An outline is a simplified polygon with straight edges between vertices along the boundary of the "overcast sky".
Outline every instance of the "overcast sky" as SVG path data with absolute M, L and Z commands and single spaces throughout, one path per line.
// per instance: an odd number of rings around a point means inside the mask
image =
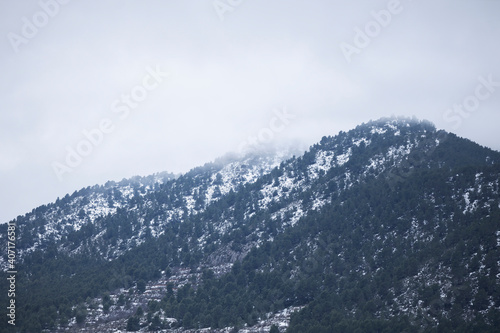
M 500 151 L 500 0 L 451 1 L 397 0 L 388 1 L 276 0 L 118 0 L 101 1 L 51 0 L 33 1 L 1 0 L 0 5 L 0 101 L 0 222 L 5 222 L 83 187 L 138 175 L 148 175 L 159 171 L 184 172 L 231 151 L 254 145 L 250 136 L 258 143 L 294 140 L 310 145 L 325 135 L 334 135 L 371 119 L 394 115 L 414 116 L 432 121 L 436 126 Z

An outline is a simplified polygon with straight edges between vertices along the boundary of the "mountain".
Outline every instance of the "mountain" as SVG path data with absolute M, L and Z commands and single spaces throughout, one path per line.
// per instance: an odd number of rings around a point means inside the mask
M 16 328 L 2 322 L 2 330 L 34 332 L 42 331 L 109 332 L 131 330 L 176 332 L 193 331 L 289 332 L 348 332 L 493 331 L 500 326 L 500 226 L 500 153 L 435 128 L 430 122 L 399 118 L 386 118 L 360 125 L 349 131 L 326 137 L 305 152 L 292 157 L 290 152 L 229 156 L 177 176 L 165 173 L 85 188 L 1 226 L 0 243 L 7 249 L 9 225 L 16 225 Z M 3 268 L 2 287 L 9 291 L 9 257 L 6 252 L 1 262 Z M 5 292 L 0 300 L 7 308 L 9 301 Z
M 167 172 L 145 177 L 136 177 L 118 182 L 108 182 L 102 186 L 87 187 L 45 206 L 41 206 L 14 221 L 19 225 L 17 244 L 18 256 L 23 259 L 26 254 L 55 245 L 57 249 L 65 253 L 76 254 L 81 252 L 98 251 L 98 256 L 107 260 L 115 259 L 132 248 L 143 243 L 147 238 L 156 237 L 164 233 L 165 225 L 182 221 L 188 216 L 200 213 L 213 202 L 244 184 L 254 181 L 280 163 L 291 151 L 284 151 L 273 154 L 269 151 L 248 155 L 242 158 L 229 154 L 183 175 L 176 176 Z M 7 268 L 7 262 L 4 258 L 0 258 L 0 267 Z

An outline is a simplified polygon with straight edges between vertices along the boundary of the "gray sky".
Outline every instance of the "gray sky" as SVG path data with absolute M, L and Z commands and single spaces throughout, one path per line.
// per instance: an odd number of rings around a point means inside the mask
M 405 115 L 433 121 L 437 126 L 500 151 L 500 42 L 500 0 L 461 1 L 393 0 L 389 1 L 221 0 L 136 1 L 126 0 L 95 1 L 57 0 L 28 1 L 4 0 L 0 2 L 0 98 L 0 222 L 4 222 L 83 187 L 137 175 L 146 175 L 161 171 L 184 172 L 226 153 L 259 143 L 295 140 L 310 145 L 325 135 L 332 135 L 373 119 L 393 115 Z

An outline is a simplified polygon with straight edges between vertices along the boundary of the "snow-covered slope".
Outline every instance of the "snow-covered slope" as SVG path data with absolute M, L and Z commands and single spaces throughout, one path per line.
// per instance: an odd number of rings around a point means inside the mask
M 132 248 L 144 242 L 146 235 L 158 236 L 162 234 L 165 224 L 182 221 L 186 216 L 203 212 L 206 207 L 228 193 L 248 183 L 252 183 L 278 165 L 286 158 L 291 156 L 292 150 L 266 152 L 258 155 L 254 154 L 244 156 L 228 155 L 182 175 L 175 176 L 167 173 L 158 174 L 147 177 L 137 177 L 119 182 L 110 181 L 104 185 L 85 188 L 45 206 L 38 207 L 31 212 L 14 220 L 19 229 L 17 242 L 18 260 L 22 260 L 25 254 L 45 248 L 52 243 L 59 243 L 60 249 L 76 253 L 81 252 L 83 246 L 90 244 L 100 244 L 101 254 L 106 259 L 115 258 Z M 130 232 L 126 233 L 113 244 L 102 244 L 109 229 L 109 221 L 115 217 L 121 219 L 133 218 Z M 84 245 L 79 237 L 91 229 L 90 239 Z M 154 218 L 143 212 L 147 209 L 155 209 Z M 0 266 L 6 268 L 5 258 L 0 257 Z M 0 242 L 5 241 L 4 235 L 0 235 Z M 72 241 L 76 234 L 78 242 Z
M 500 210 L 499 179 L 500 154 L 444 131 L 439 131 L 429 122 L 395 118 L 369 122 L 335 136 L 326 136 L 304 153 L 293 155 L 294 151 L 279 151 L 240 156 L 229 155 L 180 175 L 163 174 L 108 183 L 83 189 L 16 219 L 18 260 L 21 264 L 25 257 L 32 262 L 46 253 L 57 253 L 66 258 L 65 265 L 73 257 L 78 263 L 88 259 L 113 273 L 108 285 L 130 288 L 141 279 L 148 279 L 147 291 L 170 282 L 180 289 L 190 281 L 196 285 L 208 268 L 221 277 L 231 271 L 234 263 L 279 240 L 284 255 L 267 261 L 254 260 L 251 265 L 257 273 L 273 272 L 275 268 L 290 269 L 287 278 L 296 281 L 294 289 L 309 271 L 304 272 L 304 261 L 312 262 L 317 274 L 351 274 L 380 278 L 379 271 L 386 263 L 383 259 L 403 252 L 402 257 L 440 243 L 452 242 L 446 238 L 459 222 L 470 219 L 488 220 Z M 394 316 L 401 311 L 416 317 L 423 311 L 433 311 L 427 302 L 419 303 L 420 292 L 415 290 L 424 276 L 434 285 L 442 283 L 443 305 L 457 293 L 451 267 L 444 261 L 436 264 L 427 259 L 415 272 L 409 268 L 400 287 L 390 291 L 394 297 L 379 314 Z M 466 279 L 471 284 L 473 296 L 480 289 L 482 269 L 491 276 L 495 271 L 486 269 L 489 257 L 480 250 L 468 259 L 479 262 Z M 345 222 L 344 228 L 325 236 L 329 230 L 317 230 L 319 221 L 328 227 Z M 275 307 L 278 314 L 288 302 L 290 308 L 308 303 L 285 299 Z M 6 270 L 7 256 L 2 256 L 0 264 Z M 140 296 L 136 301 L 147 305 L 147 297 Z M 6 244 L 5 233 L 0 233 L 0 244 Z M 121 261 L 131 264 L 131 268 L 119 267 Z M 494 296 L 484 298 L 496 307 Z M 112 295 L 116 298 L 125 291 L 118 289 Z M 166 272 L 171 269 L 180 273 L 170 276 Z M 353 251 L 354 238 L 360 258 Z M 346 268 L 340 273 L 335 270 L 343 264 Z M 500 228 L 493 231 L 497 241 Z M 102 314 L 89 308 L 98 317 Z

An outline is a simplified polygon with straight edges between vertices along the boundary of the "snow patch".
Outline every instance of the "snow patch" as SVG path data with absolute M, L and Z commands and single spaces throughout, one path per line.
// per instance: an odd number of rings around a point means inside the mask
M 339 155 L 336 157 L 338 166 L 342 166 L 344 164 L 349 161 L 349 159 L 352 154 L 352 150 L 350 147 L 347 152 L 343 154 Z
M 373 134 L 377 133 L 378 134 L 384 134 L 388 131 L 386 130 L 388 129 L 375 127 L 371 129 L 370 133 Z

